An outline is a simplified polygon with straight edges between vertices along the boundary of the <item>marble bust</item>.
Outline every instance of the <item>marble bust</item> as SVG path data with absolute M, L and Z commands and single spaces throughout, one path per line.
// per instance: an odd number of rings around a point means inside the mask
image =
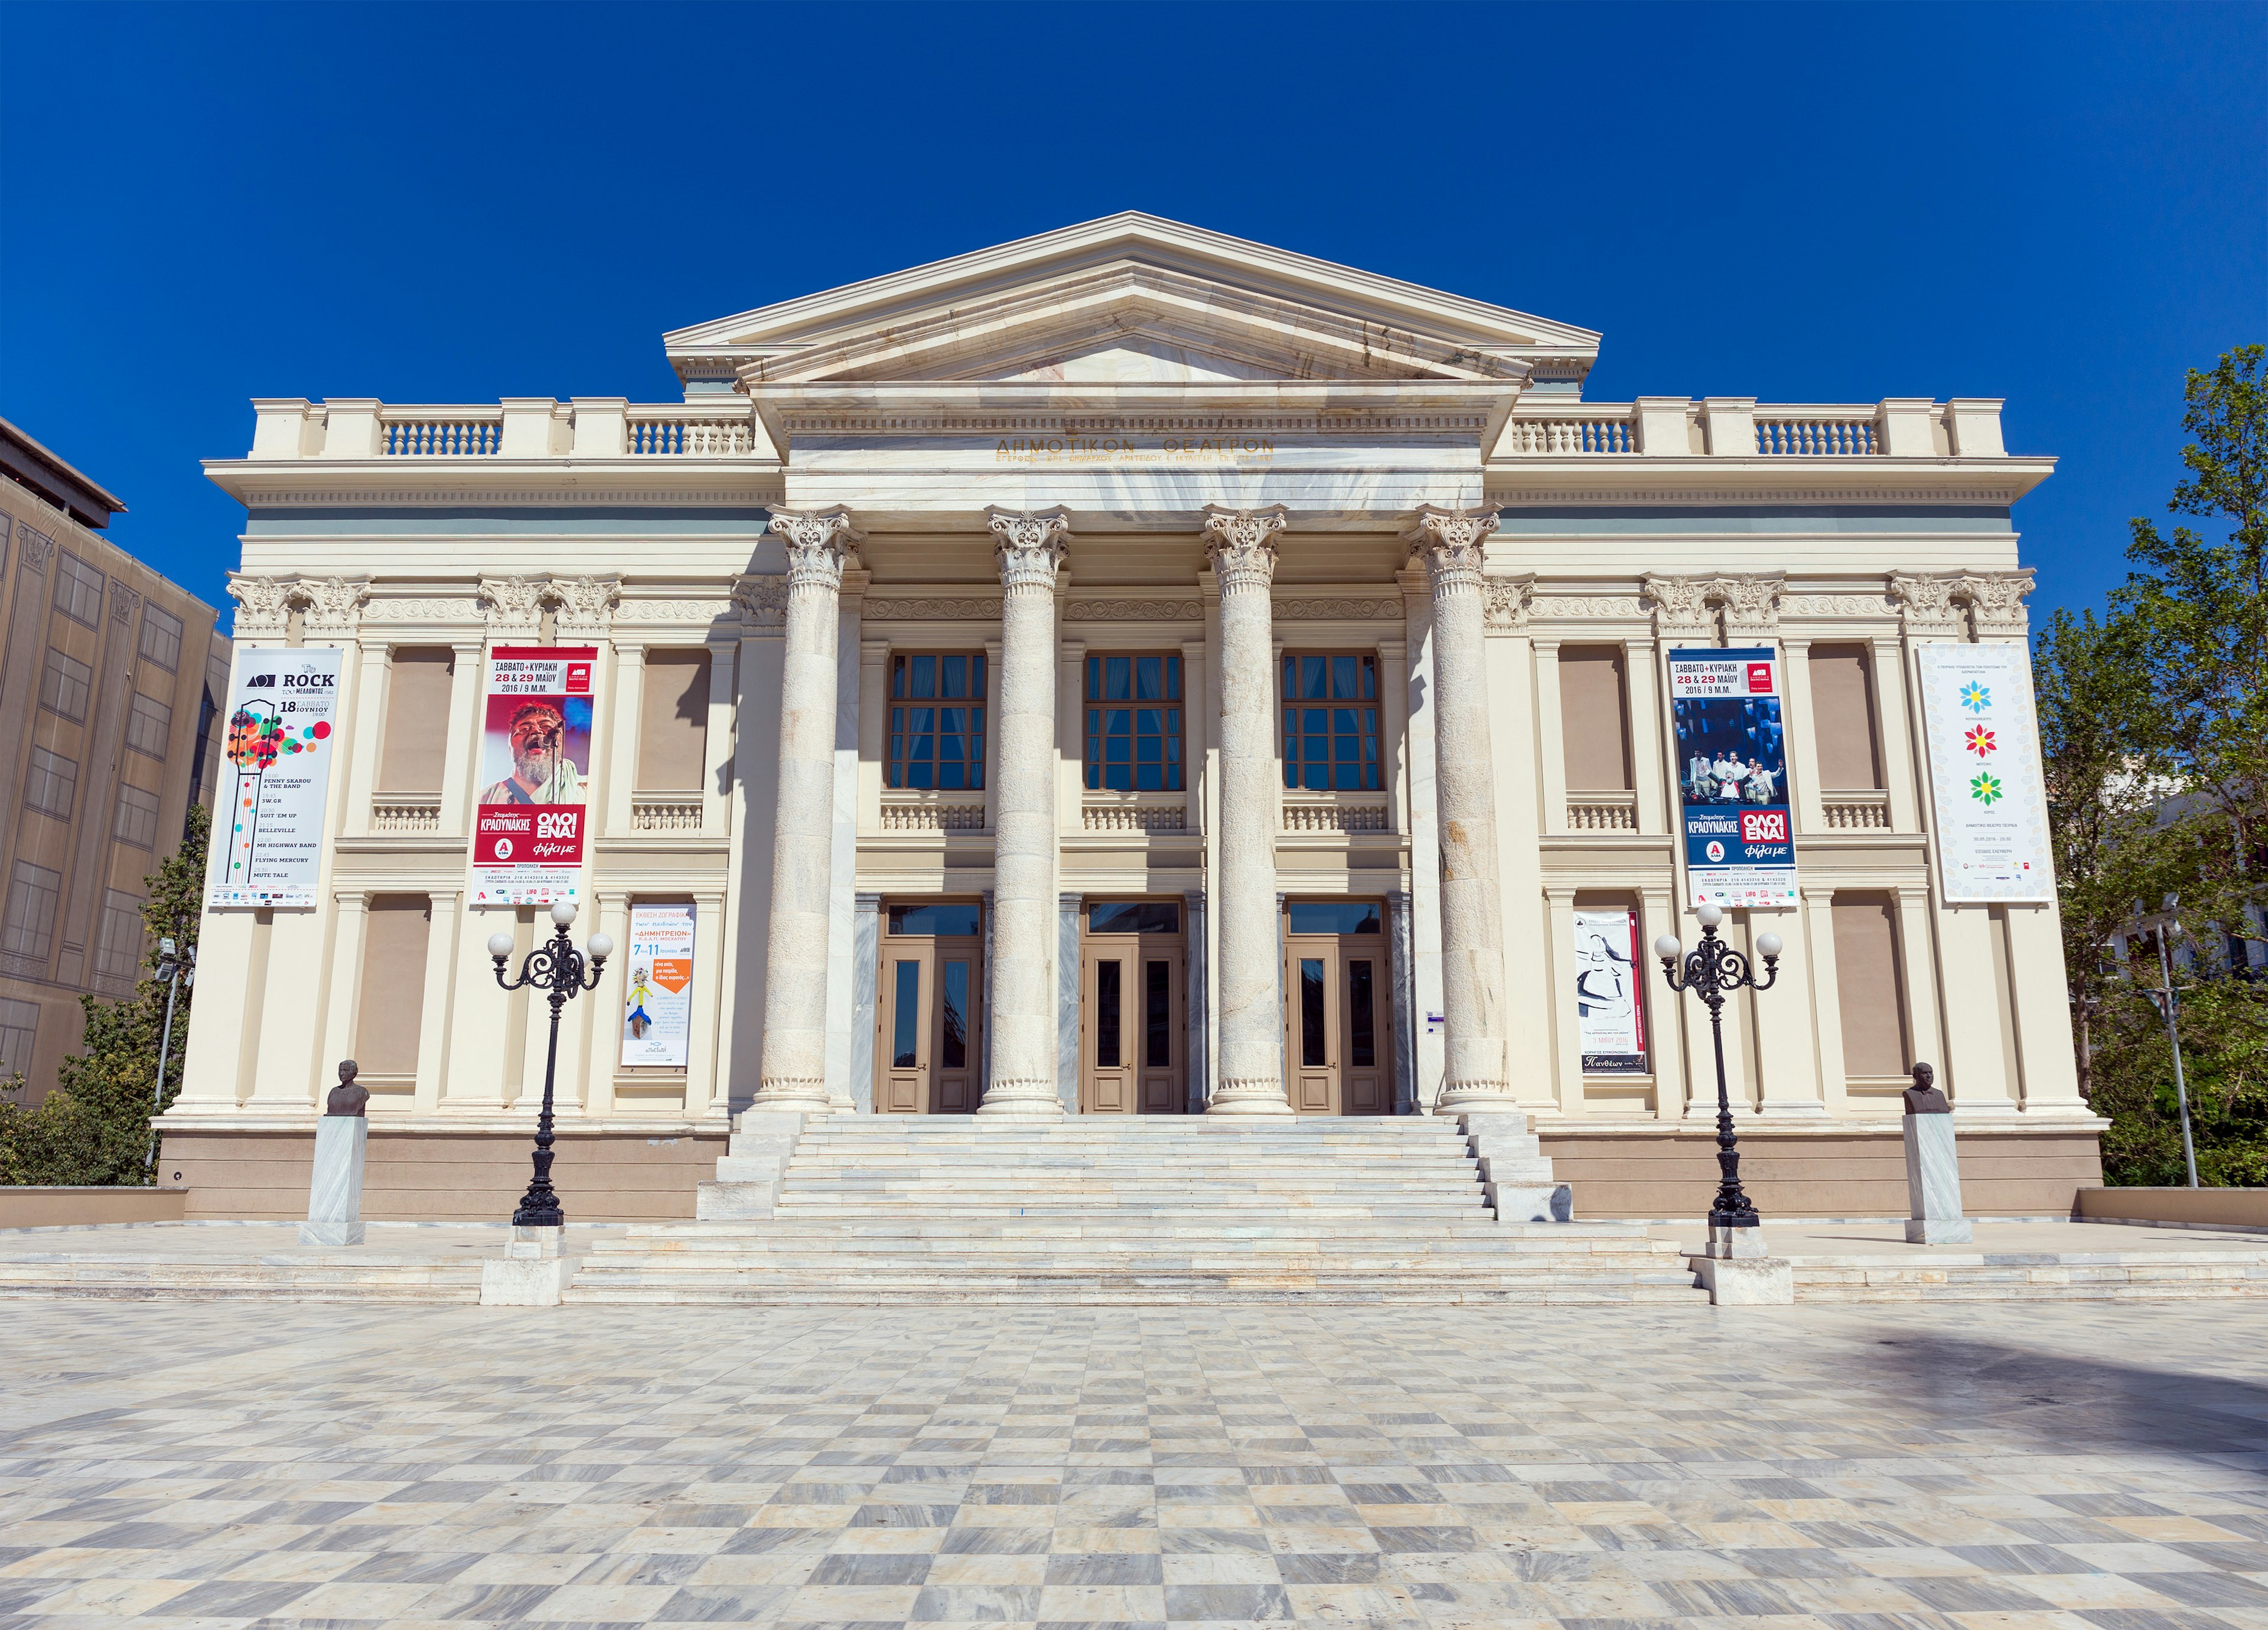
M 356 1083 L 358 1066 L 353 1059 L 341 1061 L 338 1066 L 339 1085 L 331 1090 L 327 1100 L 325 1113 L 329 1116 L 364 1117 L 369 1095 L 368 1090 Z
M 1950 1114 L 1951 1107 L 1943 1092 L 1935 1087 L 1933 1067 L 1926 1062 L 1915 1064 L 1911 1072 L 1914 1085 L 1903 1093 L 1905 1112 L 1910 1115 Z

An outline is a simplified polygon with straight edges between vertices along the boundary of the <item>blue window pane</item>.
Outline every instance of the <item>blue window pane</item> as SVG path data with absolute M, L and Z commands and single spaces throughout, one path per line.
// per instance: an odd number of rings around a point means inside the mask
M 1145 736 L 1138 739 L 1135 744 L 1138 762 L 1153 763 L 1161 762 L 1162 743 L 1156 736 Z
M 1301 682 L 1300 693 L 1303 699 L 1316 699 L 1326 697 L 1326 659 L 1320 657 L 1300 658 Z
M 1106 763 L 1123 763 L 1130 761 L 1132 743 L 1129 739 L 1115 737 L 1105 742 Z
M 1105 700 L 1130 700 L 1130 660 L 1124 657 L 1105 658 Z
M 1105 784 L 1109 790 L 1121 791 L 1131 791 L 1131 767 L 1122 763 L 1104 766 Z
M 1302 730 L 1310 736 L 1322 736 L 1329 732 L 1329 709 L 1303 709 L 1302 713 Z
M 1134 659 L 1135 682 L 1134 697 L 1140 700 L 1157 700 L 1163 697 L 1163 659 L 1152 655 Z
M 1166 660 L 1167 684 L 1166 697 L 1170 699 L 1179 699 L 1181 696 L 1181 657 L 1169 655 Z
M 917 961 L 899 961 L 895 964 L 892 1058 L 892 1068 L 910 1068 L 917 1067 L 919 1008 L 920 962 Z
M 1160 766 L 1154 763 L 1145 763 L 1136 766 L 1136 778 L 1137 790 L 1151 792 L 1162 790 L 1162 775 Z
M 1374 699 L 1376 693 L 1376 665 L 1374 657 L 1365 656 L 1362 660 L 1362 697 L 1366 699 Z
M 941 790 L 964 790 L 965 766 L 958 762 L 948 760 L 939 763 L 939 785 Z
M 934 731 L 936 710 L 932 708 L 915 708 L 909 711 L 909 733 L 917 736 L 924 736 Z
M 1358 695 L 1357 659 L 1351 655 L 1330 658 L 1332 671 L 1332 697 L 1336 699 L 1352 699 Z
M 979 906 L 972 902 L 946 902 L 909 905 L 894 904 L 888 907 L 888 925 L 891 934 L 932 935 L 941 937 L 975 937 L 980 929 Z
M 965 697 L 968 693 L 967 688 L 968 658 L 955 655 L 940 658 L 940 696 L 951 697 Z
M 911 695 L 917 698 L 932 698 L 937 696 L 936 682 L 937 657 L 925 655 L 910 658 L 911 681 Z
M 1335 733 L 1351 739 L 1358 732 L 1356 710 L 1343 708 L 1333 710 L 1332 727 Z
M 906 659 L 902 656 L 894 659 L 892 667 L 892 689 L 891 693 L 894 697 L 903 697 L 906 693 Z
M 932 763 L 917 762 L 908 766 L 908 785 L 916 789 L 929 790 L 934 787 L 934 767 Z
M 982 653 L 971 657 L 971 689 L 969 694 L 973 697 L 982 697 L 985 692 L 985 658 Z
M 1135 728 L 1138 734 L 1153 738 L 1160 734 L 1163 717 L 1160 711 L 1155 709 L 1134 709 L 1136 719 Z

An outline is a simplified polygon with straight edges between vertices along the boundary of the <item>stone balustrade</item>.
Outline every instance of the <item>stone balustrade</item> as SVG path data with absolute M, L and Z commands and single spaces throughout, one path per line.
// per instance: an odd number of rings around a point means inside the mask
M 704 805 L 697 794 L 633 794 L 631 822 L 632 831 L 643 833 L 699 833 L 704 825 Z
M 1636 792 L 1607 790 L 1603 791 L 1571 791 L 1567 795 L 1566 815 L 1568 830 L 1575 831 L 1637 831 L 1638 828 Z
M 1891 825 L 1889 793 L 1882 791 L 1825 791 L 1822 794 L 1824 823 L 1829 830 L 1889 830 Z
M 717 402 L 636 405 L 617 398 L 509 399 L 497 405 L 395 406 L 365 399 L 259 400 L 252 460 L 395 458 L 776 458 L 779 455 L 747 399 L 735 395 Z M 1885 399 L 1874 404 L 1762 405 L 1748 398 L 1642 398 L 1629 403 L 1570 402 L 1531 396 L 1514 409 L 1495 448 L 1495 457 L 1555 459 L 1602 456 L 1789 458 L 2004 458 L 1999 399 Z
M 438 832 L 441 797 L 438 793 L 431 794 L 381 794 L 372 800 L 371 815 L 371 831 L 383 835 L 412 835 Z

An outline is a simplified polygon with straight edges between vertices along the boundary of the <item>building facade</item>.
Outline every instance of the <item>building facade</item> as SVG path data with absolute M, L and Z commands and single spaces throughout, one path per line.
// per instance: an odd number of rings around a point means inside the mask
M 210 727 L 229 675 L 230 648 L 212 608 L 98 535 L 125 505 L 84 474 L 5 421 L 0 421 L 0 769 L 10 794 L 0 798 L 0 854 L 7 890 L 0 911 L 0 1081 L 23 1102 L 36 1103 L 55 1087 L 59 1062 L 78 1045 L 84 1027 L 81 996 L 125 997 L 141 977 L 146 878 L 180 841 L 189 805 L 211 800 Z
M 1725 1055 L 1748 1146 L 1820 1215 L 1901 1175 L 1896 1124 L 1909 1065 L 1934 1063 L 1970 1133 L 2006 1156 L 1997 1210 L 2060 1210 L 2095 1166 L 2096 1121 L 2076 1094 L 2054 902 L 1948 902 L 1918 681 L 1928 645 L 2022 645 L 2029 584 L 2009 512 L 2053 462 L 2005 452 L 1994 400 L 1771 408 L 1742 397 L 1587 402 L 1595 333 L 1143 216 L 1129 214 L 674 332 L 665 339 L 682 402 L 508 400 L 485 408 L 259 401 L 251 454 L 208 468 L 247 508 L 236 631 L 240 648 L 338 648 L 337 737 L 310 904 L 211 911 L 184 1094 L 165 1119 L 166 1162 L 217 1213 L 290 1214 L 274 1191 L 342 1057 L 373 1089 L 375 1214 L 453 1215 L 468 1193 L 511 1191 L 547 1056 L 544 1007 L 499 991 L 484 944 L 500 928 L 530 948 L 563 890 L 626 950 L 566 1015 L 556 1088 L 590 1215 L 690 1214 L 689 1186 L 738 1110 L 1056 1116 L 1528 1112 L 1588 1214 L 1682 1213 L 1664 1186 L 1713 1170 L 1714 1068 L 1706 1020 L 1664 991 L 1649 945 L 1697 935 L 1685 808 L 1699 795 L 1784 805 L 1794 875 L 1725 931 L 1785 940 L 1777 986 L 1728 1008 Z M 1675 653 L 1705 647 L 1762 657 L 1778 687 L 1764 759 L 1710 757 L 1670 685 Z M 579 861 L 511 875 L 497 841 L 580 799 Z M 514 704 L 512 653 L 565 651 L 569 702 Z M 672 941 L 632 940 L 666 906 Z

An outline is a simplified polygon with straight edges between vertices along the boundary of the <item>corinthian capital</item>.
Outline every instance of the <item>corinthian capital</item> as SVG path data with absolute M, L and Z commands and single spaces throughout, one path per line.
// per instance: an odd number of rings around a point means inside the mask
M 1710 591 L 1723 607 L 1727 643 L 1736 643 L 1751 639 L 1772 639 L 1778 636 L 1779 603 L 1785 585 L 1784 576 L 1763 577 L 1719 577 L 1709 585 Z
M 1963 580 L 1958 576 L 1892 574 L 1889 580 L 1889 597 L 1900 607 L 1904 627 L 1907 632 L 1958 633 L 1962 619 L 1955 597 Z
M 608 631 L 613 609 L 619 598 L 621 579 L 617 577 L 556 578 L 550 582 L 550 593 L 559 604 L 558 631 L 562 637 L 605 638 Z
M 2028 618 L 2023 601 L 2034 586 L 2034 572 L 2029 568 L 2008 573 L 1970 573 L 1960 579 L 1956 592 L 1968 601 L 1978 638 L 1992 634 L 2021 634 L 2027 631 Z
M 783 542 L 789 565 L 787 576 L 790 588 L 813 584 L 838 591 L 846 559 L 865 535 L 852 526 L 847 507 L 836 505 L 822 510 L 798 513 L 774 510 L 768 522 L 768 529 Z
M 311 634 L 352 635 L 357 630 L 362 608 L 370 594 L 368 579 L 300 579 L 296 585 L 297 592 L 306 603 L 305 630 Z
M 1413 527 L 1400 535 L 1410 557 L 1423 557 L 1436 590 L 1451 586 L 1480 589 L 1485 539 L 1499 527 L 1498 509 L 1488 505 L 1467 512 L 1421 504 Z
M 1205 506 L 1204 527 L 1205 550 L 1223 591 L 1256 586 L 1264 590 L 1269 586 L 1278 558 L 1275 538 L 1287 525 L 1287 511 L 1280 505 L 1257 510 L 1237 510 L 1217 505 Z
M 492 637 L 511 634 L 529 634 L 540 630 L 541 601 L 545 585 L 541 579 L 484 577 L 480 579 L 477 591 L 479 600 L 484 603 L 489 632 Z
M 1067 510 L 1061 506 L 1037 512 L 1021 512 L 989 505 L 986 511 L 989 529 L 993 533 L 1001 579 L 1006 589 L 1041 587 L 1053 592 L 1057 569 L 1071 540 Z
M 735 580 L 732 596 L 745 622 L 755 626 L 777 626 L 783 622 L 787 604 L 788 578 L 783 573 L 743 575 Z
M 288 631 L 289 602 L 296 586 L 293 580 L 248 577 L 231 572 L 226 591 L 239 605 L 234 622 L 234 635 L 239 638 L 255 635 L 281 635 Z
M 1713 619 L 1707 602 L 1711 586 L 1705 580 L 1649 574 L 1642 581 L 1641 598 L 1653 610 L 1657 638 L 1679 635 L 1706 638 L 1713 636 Z

